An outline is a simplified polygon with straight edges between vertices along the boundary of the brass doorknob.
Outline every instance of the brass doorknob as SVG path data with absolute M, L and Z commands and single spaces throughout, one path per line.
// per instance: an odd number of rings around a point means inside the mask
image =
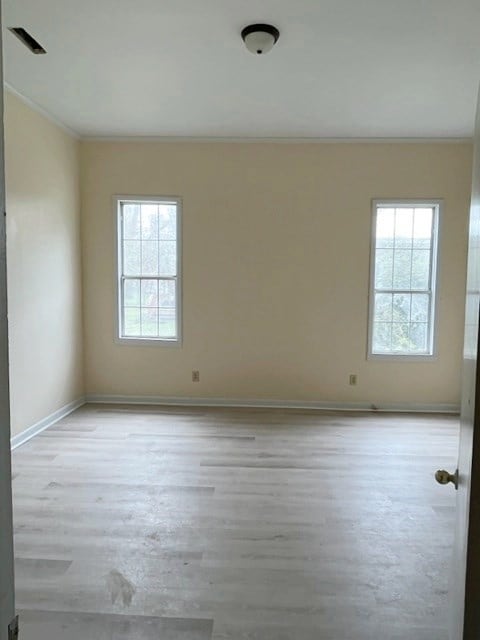
M 435 474 L 435 478 L 437 482 L 443 485 L 450 483 L 454 484 L 455 488 L 458 489 L 458 468 L 453 475 L 445 470 L 437 470 Z

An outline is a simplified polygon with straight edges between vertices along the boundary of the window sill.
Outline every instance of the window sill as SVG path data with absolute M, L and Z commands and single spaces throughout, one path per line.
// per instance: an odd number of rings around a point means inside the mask
M 438 360 L 438 356 L 435 354 L 427 355 L 429 354 L 421 354 L 417 355 L 411 354 L 376 354 L 369 353 L 367 356 L 367 360 L 372 361 L 406 362 L 434 362 Z
M 175 348 L 178 348 L 182 346 L 182 342 L 180 338 L 171 339 L 149 338 L 134 338 L 116 337 L 114 341 L 117 345 L 124 346 L 139 346 Z

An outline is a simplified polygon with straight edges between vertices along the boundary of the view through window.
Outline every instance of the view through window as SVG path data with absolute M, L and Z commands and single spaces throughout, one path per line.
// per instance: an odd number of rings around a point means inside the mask
M 180 210 L 179 201 L 174 199 L 130 199 L 117 198 L 118 231 L 118 264 L 119 338 L 127 340 L 150 340 L 174 342 L 179 340 L 180 333 L 179 308 L 180 292 L 179 265 L 179 222 Z
M 371 274 L 372 288 L 370 302 L 370 338 L 369 355 L 433 356 L 434 334 L 435 290 L 439 202 L 415 203 L 405 201 L 396 203 L 378 202 L 374 204 L 374 232 Z

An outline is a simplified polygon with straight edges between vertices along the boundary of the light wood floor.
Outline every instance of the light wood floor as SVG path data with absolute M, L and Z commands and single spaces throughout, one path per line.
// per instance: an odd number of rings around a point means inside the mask
M 452 487 L 436 485 L 432 473 L 439 467 L 455 469 L 458 421 L 455 417 L 233 409 L 189 409 L 90 405 L 83 407 L 13 453 L 17 607 L 20 611 L 23 640 L 446 640 L 447 585 L 455 493 Z

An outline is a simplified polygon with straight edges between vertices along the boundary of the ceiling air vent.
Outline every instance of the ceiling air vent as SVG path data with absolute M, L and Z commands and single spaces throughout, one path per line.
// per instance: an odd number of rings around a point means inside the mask
M 19 27 L 8 28 L 29 50 L 35 54 L 46 54 L 46 50 L 23 28 Z

